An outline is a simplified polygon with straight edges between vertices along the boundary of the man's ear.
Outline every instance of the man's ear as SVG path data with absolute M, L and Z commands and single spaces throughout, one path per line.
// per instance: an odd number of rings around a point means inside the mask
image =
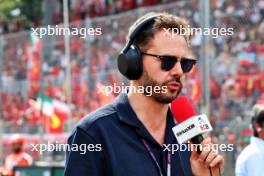
M 262 131 L 262 127 L 258 124 L 256 122 L 255 127 L 255 128 L 257 132 L 261 132 Z
M 262 128 L 257 128 L 257 132 L 261 132 L 262 130 Z

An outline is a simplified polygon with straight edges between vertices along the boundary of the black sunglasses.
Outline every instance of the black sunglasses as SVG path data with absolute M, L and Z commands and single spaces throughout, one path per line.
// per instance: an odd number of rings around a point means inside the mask
M 163 56 L 141 52 L 144 55 L 146 55 L 154 57 L 159 58 L 161 62 L 161 69 L 165 71 L 168 71 L 172 69 L 178 61 L 178 58 L 174 56 L 167 56 L 165 55 Z M 197 60 L 193 59 L 186 58 L 182 58 L 180 61 L 181 67 L 183 71 L 183 73 L 189 73 L 187 72 L 191 71 L 192 67 L 196 64 Z

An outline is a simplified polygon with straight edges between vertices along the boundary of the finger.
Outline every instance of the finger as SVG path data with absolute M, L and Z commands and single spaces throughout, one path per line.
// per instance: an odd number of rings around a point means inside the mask
M 204 139 L 201 143 L 202 147 L 205 143 L 206 144 L 212 143 L 211 137 L 208 137 Z
M 192 142 L 188 142 L 191 143 L 192 155 L 192 157 L 197 159 L 197 156 L 199 156 L 199 160 L 203 162 L 205 161 L 208 155 L 212 149 L 211 137 L 208 137 L 204 139 L 201 144 L 193 144 Z M 197 149 L 201 150 L 201 153 L 199 154 L 197 153 Z
M 208 144 L 209 144 L 213 143 L 211 141 L 211 137 L 209 137 L 205 138 L 200 144 L 194 144 L 191 140 L 187 142 L 187 143 L 195 146 L 196 147 L 192 149 L 196 149 L 202 147 L 203 147 Z
M 209 167 L 209 165 L 218 155 L 219 154 L 213 151 L 210 151 L 210 152 L 205 161 L 205 162 Z
M 192 153 L 191 154 L 191 158 L 197 160 L 199 157 L 199 155 L 196 150 L 194 145 L 192 144 L 187 144 L 191 146 L 191 149 Z
M 222 156 L 221 155 L 217 155 L 209 165 L 210 167 L 214 167 L 218 165 L 221 167 L 222 167 L 224 160 Z
M 212 176 L 221 176 L 221 173 L 220 175 L 221 171 L 222 170 L 218 170 L 221 168 L 217 167 L 213 167 L 215 168 L 210 168 L 212 172 Z
M 224 170 L 223 169 L 223 163 L 221 167 L 221 163 L 219 167 L 219 164 L 215 164 L 217 165 L 213 167 L 210 167 L 212 172 L 212 175 L 217 176 L 221 176 L 222 175 Z
M 200 159 L 202 162 L 206 162 L 205 161 L 208 156 L 210 152 L 210 151 L 205 150 L 201 152 L 199 157 L 199 161 Z
M 206 144 L 203 145 L 201 149 L 203 151 L 201 151 L 199 159 L 202 161 L 205 161 L 211 151 L 211 144 L 206 143 Z

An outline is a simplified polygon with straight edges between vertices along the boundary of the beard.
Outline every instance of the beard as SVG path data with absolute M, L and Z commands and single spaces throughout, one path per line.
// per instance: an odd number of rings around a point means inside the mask
M 151 78 L 147 72 L 145 71 L 143 71 L 142 75 L 139 81 L 141 86 L 145 87 L 144 88 L 144 92 L 143 93 L 144 95 L 153 97 L 157 102 L 164 104 L 168 104 L 172 102 L 175 98 L 177 98 L 180 93 L 182 88 L 182 84 L 180 80 L 180 77 L 176 77 L 170 80 L 166 81 L 162 83 L 158 83 L 155 79 Z M 151 87 L 152 89 L 150 90 L 154 90 L 155 87 L 159 87 L 160 89 L 158 90 L 162 90 L 162 87 L 167 85 L 170 82 L 175 82 L 179 83 L 180 86 L 178 90 L 169 90 L 167 86 L 167 91 L 166 93 L 160 92 L 162 91 L 158 92 L 153 91 L 151 92 L 147 91 L 147 89 Z

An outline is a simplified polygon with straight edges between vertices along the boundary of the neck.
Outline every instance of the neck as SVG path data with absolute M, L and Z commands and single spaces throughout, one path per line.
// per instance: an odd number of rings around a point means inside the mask
M 162 145 L 164 142 L 167 114 L 168 108 L 168 104 L 163 104 L 156 101 L 153 97 L 144 95 L 144 94 L 132 92 L 128 92 L 128 98 L 129 102 L 136 114 L 138 118 L 143 124 L 154 138 L 156 139 L 158 143 Z

